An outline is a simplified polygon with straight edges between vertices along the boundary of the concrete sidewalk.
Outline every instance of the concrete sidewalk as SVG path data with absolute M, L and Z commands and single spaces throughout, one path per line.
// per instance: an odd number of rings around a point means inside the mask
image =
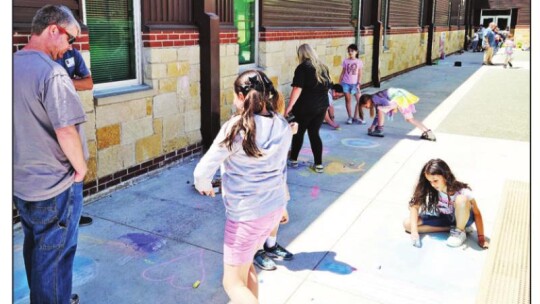
M 483 216 L 486 235 L 490 238 L 501 199 L 503 184 L 507 181 L 530 182 L 530 119 L 530 86 L 529 53 L 517 51 L 513 70 L 497 66 L 481 66 L 482 54 L 471 53 L 449 56 L 437 65 L 423 67 L 384 82 L 382 88 L 395 87 L 405 88 L 420 97 L 415 116 L 436 132 L 437 142 L 418 140 L 421 132 L 404 121 L 400 114 L 385 124 L 385 138 L 367 137 L 365 125 L 347 125 L 343 99 L 336 103 L 336 118 L 342 129 L 337 131 L 324 124 L 321 131 L 324 147 L 325 174 L 316 174 L 308 168 L 312 159 L 307 138 L 300 156 L 300 168 L 287 171 L 292 200 L 289 204 L 290 223 L 281 227 L 278 242 L 296 255 L 293 261 L 279 263 L 277 271 L 259 273 L 260 303 L 474 303 L 487 253 L 476 245 L 476 234 L 469 235 L 465 245 L 458 249 L 445 246 L 446 233 L 424 235 L 422 249 L 411 246 L 409 235 L 403 232 L 402 221 L 408 214 L 407 204 L 423 164 L 431 158 L 442 158 L 449 164 L 458 179 L 471 184 Z M 191 160 L 157 172 L 133 185 L 110 193 L 85 205 L 84 212 L 94 218 L 94 225 L 80 228 L 79 245 L 75 262 L 73 291 L 79 294 L 83 303 L 227 303 L 228 299 L 221 286 L 224 209 L 220 198 L 201 197 L 192 187 L 192 172 L 200 156 L 194 156 Z M 22 258 L 23 233 L 19 228 L 14 235 L 14 303 L 28 303 L 28 291 Z M 462 67 L 454 67 L 455 60 L 462 61 Z M 198 288 L 191 287 L 195 281 L 201 281 Z M 496 56 L 494 62 L 502 62 L 502 56 Z

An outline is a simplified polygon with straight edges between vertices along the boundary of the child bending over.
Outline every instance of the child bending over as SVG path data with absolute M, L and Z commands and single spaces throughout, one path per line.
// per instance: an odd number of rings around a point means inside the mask
M 418 97 L 403 89 L 397 88 L 389 88 L 373 94 L 363 94 L 360 98 L 360 109 L 365 108 L 370 110 L 370 117 L 375 117 L 372 124 L 368 129 L 368 136 L 384 137 L 384 115 L 387 114 L 391 117 L 399 110 L 406 120 L 408 122 L 423 131 L 423 132 L 420 138 L 425 140 L 436 141 L 435 136 L 431 130 L 426 127 L 423 123 L 414 119 L 413 114 L 416 112 L 414 104 L 420 101 Z

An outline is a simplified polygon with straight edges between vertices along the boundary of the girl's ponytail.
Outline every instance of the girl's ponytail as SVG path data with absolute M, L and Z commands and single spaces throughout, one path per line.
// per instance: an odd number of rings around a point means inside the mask
M 221 143 L 226 146 L 229 150 L 232 150 L 236 136 L 243 135 L 242 144 L 242 148 L 247 155 L 253 157 L 260 157 L 263 155 L 257 146 L 256 141 L 256 127 L 254 115 L 260 113 L 264 108 L 269 112 L 274 112 L 279 100 L 280 95 L 274 87 L 270 79 L 262 72 L 254 70 L 249 70 L 240 74 L 234 83 L 234 89 L 236 94 L 242 93 L 244 97 L 243 107 L 240 112 L 240 119 L 234 123 L 226 137 Z

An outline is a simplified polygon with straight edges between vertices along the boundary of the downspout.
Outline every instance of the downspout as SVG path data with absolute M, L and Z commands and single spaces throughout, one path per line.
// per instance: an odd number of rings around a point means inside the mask
M 468 41 L 467 37 L 469 37 L 469 41 L 471 40 L 472 36 L 470 32 L 470 29 L 468 21 L 468 13 L 469 1 L 467 0 L 465 0 L 465 13 L 464 17 L 465 29 L 464 42 L 463 46 L 463 50 L 467 51 Z
M 358 0 L 358 13 L 357 17 L 356 32 L 355 43 L 358 47 L 360 44 L 361 40 L 361 33 L 360 35 L 361 29 L 361 20 L 362 20 L 361 16 L 362 8 L 361 10 L 362 4 L 362 0 Z
M 201 127 L 201 132 L 204 151 L 208 150 L 219 131 L 220 127 L 220 57 L 219 40 L 220 26 L 219 17 L 215 13 L 215 0 L 198 0 L 193 2 L 194 6 L 194 20 L 199 29 L 200 65 Z
M 433 64 L 432 57 L 433 39 L 434 33 L 434 14 L 435 8 L 434 1 L 437 1 L 435 0 L 428 0 L 428 12 L 430 12 L 430 14 L 428 18 L 429 21 L 428 38 L 426 57 L 426 65 L 431 65 Z
M 379 68 L 380 52 L 382 29 L 382 23 L 379 19 L 380 13 L 380 8 L 381 4 L 380 0 L 375 0 L 371 18 L 373 21 L 373 43 L 372 66 L 372 83 L 374 87 L 380 87 L 380 79 Z

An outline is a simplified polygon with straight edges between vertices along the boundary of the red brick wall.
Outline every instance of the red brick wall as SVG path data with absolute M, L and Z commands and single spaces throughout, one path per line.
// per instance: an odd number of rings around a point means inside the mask
M 350 37 L 354 36 L 354 30 L 327 30 L 315 31 L 291 30 L 287 31 L 279 30 L 268 30 L 264 32 L 260 32 L 260 41 L 277 41 L 290 40 L 313 39 L 335 38 L 340 37 Z
M 142 34 L 142 42 L 144 47 L 161 47 L 182 46 L 186 46 L 197 45 L 199 42 L 199 35 L 198 31 L 194 30 L 155 30 Z
M 142 34 L 143 47 L 160 47 L 183 46 L 190 46 L 199 44 L 199 32 L 193 28 L 189 30 L 154 30 Z M 221 30 L 219 37 L 220 37 L 220 44 L 228 44 L 237 43 L 237 32 L 234 28 L 230 30 Z
M 30 33 L 14 32 L 13 37 L 13 52 L 15 52 L 22 49 L 28 42 L 30 38 Z M 89 49 L 89 40 L 88 33 L 83 32 L 77 39 L 73 45 L 77 50 L 81 50 L 88 51 Z

